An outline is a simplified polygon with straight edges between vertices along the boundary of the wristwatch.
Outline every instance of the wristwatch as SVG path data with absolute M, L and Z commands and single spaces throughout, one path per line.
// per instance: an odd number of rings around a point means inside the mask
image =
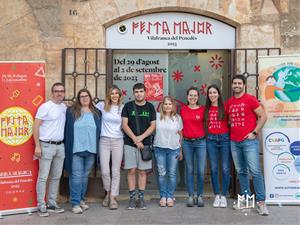
M 254 130 L 254 131 L 251 132 L 253 133 L 256 137 L 258 133 Z

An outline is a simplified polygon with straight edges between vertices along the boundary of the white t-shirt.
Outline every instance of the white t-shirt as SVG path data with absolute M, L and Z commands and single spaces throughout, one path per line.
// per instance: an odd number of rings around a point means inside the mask
M 66 105 L 63 103 L 57 104 L 50 100 L 45 103 L 42 104 L 38 109 L 36 116 L 36 118 L 42 120 L 42 123 L 39 129 L 39 139 L 43 141 L 62 141 L 64 138 L 64 131 L 66 116 Z
M 153 145 L 157 147 L 173 149 L 174 150 L 180 148 L 180 136 L 177 131 L 181 131 L 183 128 L 182 120 L 180 116 L 178 114 L 177 116 L 172 118 L 167 117 L 161 121 L 160 117 L 160 113 L 157 113 L 156 122 L 156 131 Z
M 123 133 L 121 129 L 122 120 L 121 115 L 122 110 L 124 105 L 119 106 L 113 105 L 111 106 L 111 110 L 108 112 L 107 113 L 104 109 L 104 102 L 99 102 L 96 106 L 102 113 L 101 135 L 101 136 L 115 138 L 123 138 Z

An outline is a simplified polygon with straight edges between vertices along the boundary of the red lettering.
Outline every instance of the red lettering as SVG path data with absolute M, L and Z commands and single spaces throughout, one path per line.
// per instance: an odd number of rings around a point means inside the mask
M 29 131 L 28 127 L 24 127 L 24 130 L 23 135 L 27 135 L 28 136 L 29 135 Z
M 170 34 L 170 31 L 168 25 L 166 21 L 163 21 L 162 24 L 162 34 Z
M 188 24 L 185 20 L 182 24 L 183 28 L 182 27 L 183 32 L 181 33 L 186 34 L 190 34 L 189 27 L 188 28 Z
M 141 20 L 140 25 L 140 34 L 142 34 L 145 29 L 145 22 L 142 22 Z
M 146 32 L 149 34 L 151 33 L 151 29 L 152 23 L 150 22 L 148 22 L 148 24 Z
M 195 34 L 196 32 L 196 23 L 197 22 L 193 21 L 193 29 L 189 31 L 192 33 Z
M 204 33 L 204 22 L 200 23 L 198 21 L 197 28 L 197 33 L 199 34 L 200 33 Z
M 136 30 L 139 26 L 139 23 L 132 22 L 132 34 L 136 33 L 135 32 L 135 28 Z
M 11 128 L 7 128 L 7 136 L 13 136 L 13 132 Z
M 176 27 L 179 27 L 179 33 L 178 34 L 181 34 L 181 22 L 178 23 L 174 22 L 174 34 L 177 34 L 176 30 Z
M 213 25 L 208 22 L 206 22 L 206 33 L 207 35 L 209 31 L 209 34 L 212 34 L 211 27 Z
M 161 23 L 159 22 L 157 22 L 153 24 L 156 28 L 156 34 L 159 34 L 159 28 L 161 25 Z

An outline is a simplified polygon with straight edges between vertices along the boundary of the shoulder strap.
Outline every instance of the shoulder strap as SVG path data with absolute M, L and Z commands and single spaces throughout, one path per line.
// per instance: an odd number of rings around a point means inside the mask
M 134 101 L 133 102 L 133 107 L 135 114 L 136 125 L 137 131 L 137 135 L 140 135 L 140 129 L 138 119 L 138 114 L 137 116 L 138 113 L 136 105 Z

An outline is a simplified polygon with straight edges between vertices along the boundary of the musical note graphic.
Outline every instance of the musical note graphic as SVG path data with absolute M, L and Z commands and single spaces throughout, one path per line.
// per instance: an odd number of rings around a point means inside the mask
M 11 161 L 16 161 L 18 164 L 21 160 L 21 155 L 18 153 L 13 153 L 12 158 L 11 156 Z

